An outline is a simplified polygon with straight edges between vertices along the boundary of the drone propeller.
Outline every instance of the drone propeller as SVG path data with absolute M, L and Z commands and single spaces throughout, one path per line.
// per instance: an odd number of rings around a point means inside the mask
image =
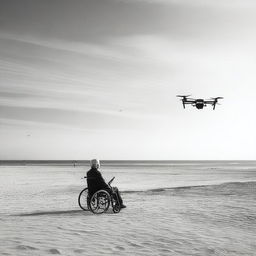
M 190 95 L 175 95 L 178 97 L 186 98 L 187 97 L 192 96 Z
M 177 95 L 175 96 L 179 97 L 183 99 L 179 99 L 182 101 L 183 107 L 185 110 L 185 105 L 187 101 L 187 97 L 192 96 L 190 95 Z
M 210 98 L 214 100 L 223 99 L 223 97 L 216 97 L 214 98 L 215 97 Z

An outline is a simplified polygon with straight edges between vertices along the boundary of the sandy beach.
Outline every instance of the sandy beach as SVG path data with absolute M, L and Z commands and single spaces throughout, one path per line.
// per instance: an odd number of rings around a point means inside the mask
M 228 163 L 199 163 L 195 165 L 184 164 L 150 165 L 146 164 L 138 165 L 110 165 L 103 167 L 103 174 L 107 178 L 116 177 L 114 184 L 120 188 L 127 208 L 115 215 L 110 208 L 108 212 L 101 215 L 95 215 L 88 211 L 82 211 L 79 207 L 77 201 L 78 194 L 85 186 L 85 181 L 80 179 L 86 172 L 86 166 L 7 166 L 1 166 L 0 171 L 2 176 L 0 222 L 1 220 L 0 243 L 1 255 L 115 255 L 237 255 L 255 255 L 256 247 L 255 239 L 256 221 L 256 167 L 255 163 L 239 163 L 235 165 Z

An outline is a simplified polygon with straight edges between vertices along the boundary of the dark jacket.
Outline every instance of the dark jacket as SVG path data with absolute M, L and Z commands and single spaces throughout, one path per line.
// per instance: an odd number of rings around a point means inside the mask
M 88 188 L 89 196 L 91 196 L 96 192 L 99 190 L 103 189 L 109 191 L 110 189 L 108 185 L 103 178 L 101 174 L 97 169 L 93 168 L 87 172 L 87 184 Z

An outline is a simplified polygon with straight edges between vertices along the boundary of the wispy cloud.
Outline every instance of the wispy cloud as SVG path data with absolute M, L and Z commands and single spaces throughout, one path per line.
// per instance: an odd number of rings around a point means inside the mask
M 247 119 L 245 112 L 253 116 L 255 84 L 254 66 L 256 37 L 254 32 L 256 21 L 254 10 L 255 3 L 248 0 L 244 1 L 176 0 L 150 0 L 140 1 L 112 0 L 108 1 L 102 0 L 88 1 L 78 0 L 10 1 L 2 0 L 0 11 L 1 20 L 0 29 L 0 125 L 5 128 L 5 134 L 0 134 L 0 140 L 11 141 L 9 154 L 15 147 L 14 137 L 27 145 L 27 140 L 19 132 L 20 127 L 27 126 L 28 130 L 37 130 L 39 140 L 34 141 L 34 146 L 46 139 L 45 146 L 58 134 L 59 151 L 62 146 L 80 143 L 80 137 L 92 144 L 97 140 L 96 152 L 101 144 L 97 136 L 107 143 L 103 151 L 109 152 L 109 147 L 122 149 L 121 142 L 132 147 L 141 141 L 140 151 L 152 156 L 149 145 L 153 146 L 161 158 L 161 153 L 177 155 L 177 147 L 190 141 L 190 148 L 186 149 L 186 155 L 194 153 L 193 145 L 197 144 L 199 136 L 203 147 L 209 147 L 203 141 L 218 132 L 227 149 L 239 131 L 237 127 L 230 132 L 230 125 L 234 126 L 233 122 L 250 123 L 250 127 L 254 127 L 254 118 Z M 197 112 L 190 109 L 184 111 L 174 95 L 182 93 L 191 93 L 196 97 L 224 96 L 226 105 L 221 108 L 221 112 Z M 246 126 L 240 126 L 244 133 L 238 139 L 246 141 L 253 136 L 245 132 Z M 213 140 L 213 147 L 217 157 L 219 145 Z M 69 135 L 76 138 L 75 142 L 70 142 Z M 181 147 L 180 155 L 185 150 Z M 86 152 L 91 153 L 89 146 Z M 191 126 L 187 130 L 187 122 Z M 82 132 L 77 135 L 78 130 Z

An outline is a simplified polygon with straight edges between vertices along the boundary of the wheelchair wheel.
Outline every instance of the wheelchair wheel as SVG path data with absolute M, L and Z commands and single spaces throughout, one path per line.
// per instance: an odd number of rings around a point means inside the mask
M 88 197 L 88 188 L 86 188 L 82 190 L 79 195 L 78 199 L 78 203 L 81 209 L 86 211 L 89 210 Z
M 104 190 L 99 190 L 91 197 L 90 204 L 90 209 L 93 213 L 98 214 L 99 214 L 103 213 L 107 211 L 110 205 L 110 196 L 108 192 Z

